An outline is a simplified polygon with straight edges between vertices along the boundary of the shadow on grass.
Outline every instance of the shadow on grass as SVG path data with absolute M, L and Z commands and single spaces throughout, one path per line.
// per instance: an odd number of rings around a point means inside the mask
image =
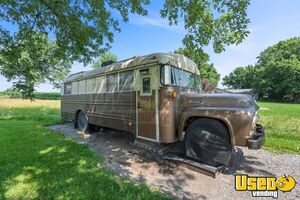
M 40 148 L 28 148 L 23 152 L 14 152 L 21 154 L 19 160 L 10 160 L 15 163 L 8 168 L 2 169 L 1 178 L 2 182 L 0 190 L 4 197 L 10 199 L 32 199 L 30 198 L 45 199 L 56 198 L 71 199 L 75 198 L 82 199 L 135 199 L 137 198 L 158 199 L 162 198 L 161 194 L 153 192 L 143 184 L 139 185 L 135 185 L 126 179 L 120 180 L 113 174 L 103 167 L 102 161 L 90 151 L 86 145 L 75 144 L 70 141 L 60 141 L 60 145 L 51 145 Z M 43 137 L 48 138 L 47 133 Z
M 205 195 L 201 195 L 196 198 L 194 193 L 188 192 L 186 185 L 191 183 L 191 181 L 195 181 L 195 174 L 187 170 L 183 170 L 179 168 L 178 164 L 171 163 L 167 161 L 162 160 L 160 156 L 151 154 L 146 150 L 138 145 L 132 144 L 132 139 L 128 133 L 126 133 L 109 129 L 103 129 L 102 131 L 92 134 L 85 134 L 83 135 L 79 133 L 73 128 L 72 124 L 65 124 L 63 125 L 57 125 L 49 127 L 52 130 L 82 144 L 88 144 L 91 149 L 104 157 L 107 167 L 113 170 L 122 177 L 128 177 L 135 182 L 140 183 L 144 183 L 149 182 L 158 187 L 164 192 L 173 196 L 175 195 L 181 198 L 188 199 L 191 197 L 198 199 L 205 199 Z
M 0 199 L 165 199 L 166 197 L 157 191 L 153 191 L 143 184 L 135 184 L 127 179 L 121 179 L 104 167 L 103 159 L 94 153 L 84 144 L 79 144 L 49 131 L 42 126 L 45 124 L 50 124 L 59 121 L 58 109 L 49 109 L 42 107 L 35 107 L 33 108 L 24 108 L 2 109 L 0 115 L 0 144 L 1 148 L 0 155 Z

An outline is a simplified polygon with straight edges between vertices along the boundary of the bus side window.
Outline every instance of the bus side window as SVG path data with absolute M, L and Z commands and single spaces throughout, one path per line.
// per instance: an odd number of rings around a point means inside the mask
M 72 82 L 72 90 L 71 94 L 78 94 L 78 81 L 74 82 Z
M 118 90 L 118 73 L 114 73 L 116 74 L 107 75 L 106 78 L 106 84 L 107 92 L 117 92 Z
M 92 79 L 87 79 L 86 92 L 88 94 L 95 93 L 96 91 L 96 78 L 90 78 Z
M 96 93 L 105 93 L 106 91 L 106 83 L 105 76 L 101 76 L 96 78 L 96 84 L 95 82 L 96 88 Z
M 150 76 L 145 76 L 147 77 L 142 77 L 142 86 L 141 95 L 144 96 L 150 96 L 152 95 L 151 84 L 151 80 Z
M 85 94 L 86 92 L 86 80 L 81 80 L 80 82 L 79 80 L 78 89 L 78 94 Z
M 134 87 L 134 75 L 133 71 L 125 71 L 127 72 L 123 72 L 119 73 L 120 80 L 119 83 L 119 90 L 122 91 L 132 91 Z
M 72 90 L 72 83 L 65 83 L 64 86 L 64 94 L 71 94 Z

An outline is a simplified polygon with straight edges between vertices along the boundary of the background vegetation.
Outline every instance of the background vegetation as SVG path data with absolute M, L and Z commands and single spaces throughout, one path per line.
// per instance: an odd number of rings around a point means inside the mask
M 261 52 L 258 57 L 258 60 L 255 66 L 249 65 L 245 67 L 239 67 L 237 68 L 227 76 L 224 77 L 223 84 L 228 87 L 236 89 L 253 88 L 261 96 L 265 96 L 269 99 L 274 100 L 296 100 L 300 101 L 300 37 L 296 37 L 287 40 L 281 41 Z
M 103 63 L 109 61 L 111 61 L 116 62 L 118 59 L 117 55 L 113 54 L 109 52 L 105 52 L 98 57 L 100 58 L 96 58 L 98 59 L 92 64 L 92 68 L 95 69 L 101 68 Z
M 61 98 L 60 93 L 56 92 L 34 92 L 33 94 L 33 98 L 36 99 L 54 100 L 59 100 Z M 18 98 L 22 98 L 24 97 L 22 93 L 14 89 L 8 89 L 0 93 L 0 99 L 9 98 L 14 98 L 14 99 Z

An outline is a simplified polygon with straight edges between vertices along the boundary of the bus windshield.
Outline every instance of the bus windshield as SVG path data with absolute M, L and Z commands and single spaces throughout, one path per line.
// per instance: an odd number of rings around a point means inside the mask
M 161 83 L 164 85 L 170 85 L 195 89 L 200 89 L 200 76 L 194 73 L 189 72 L 172 66 L 171 66 L 166 65 L 161 68 Z

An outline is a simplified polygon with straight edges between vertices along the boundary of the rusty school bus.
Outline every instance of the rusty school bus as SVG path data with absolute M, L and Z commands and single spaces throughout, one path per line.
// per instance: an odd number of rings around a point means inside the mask
M 132 133 L 136 138 L 161 143 L 173 143 L 181 141 L 185 144 L 185 154 L 192 159 L 215 166 L 228 164 L 234 146 L 247 146 L 253 149 L 260 148 L 264 138 L 263 126 L 256 124 L 259 118 L 257 114 L 258 107 L 253 99 L 247 95 L 225 94 L 206 94 L 202 92 L 199 70 L 193 61 L 181 55 L 162 53 L 157 53 L 139 57 L 135 57 L 108 65 L 99 69 L 70 75 L 63 83 L 62 87 L 61 108 L 61 114 L 64 119 L 74 122 L 75 127 L 84 132 L 93 126 L 107 127 Z

